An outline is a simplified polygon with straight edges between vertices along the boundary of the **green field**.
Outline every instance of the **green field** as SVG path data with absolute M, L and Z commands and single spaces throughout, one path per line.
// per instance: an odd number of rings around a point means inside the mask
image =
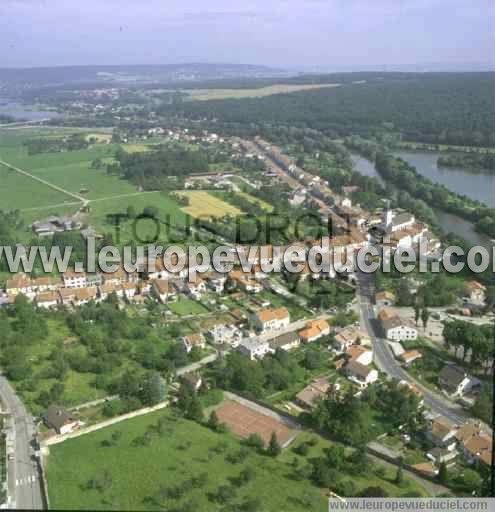
M 22 175 L 0 164 L 0 204 L 2 209 L 22 209 L 37 206 L 41 207 L 56 204 L 62 204 L 65 202 L 73 202 L 76 200 L 61 192 L 55 190 L 28 177 Z
M 123 245 L 133 240 L 137 242 L 152 238 L 158 234 L 159 241 L 167 241 L 170 237 L 171 232 L 166 223 L 170 222 L 172 228 L 180 229 L 186 222 L 186 215 L 180 210 L 180 206 L 169 196 L 160 192 L 152 192 L 148 193 L 139 193 L 124 197 L 117 197 L 101 200 L 97 200 L 90 203 L 90 212 L 87 219 L 88 223 L 101 233 L 114 233 L 114 241 Z M 122 219 L 120 226 L 120 243 L 115 236 L 115 226 L 107 216 L 109 214 L 125 214 L 129 206 L 133 207 L 138 215 L 147 207 L 156 207 L 158 212 L 157 218 L 162 222 L 157 223 L 151 219 L 145 219 L 129 221 Z
M 99 159 L 109 163 L 112 159 L 118 146 L 109 144 L 97 144 L 83 150 L 62 152 L 44 153 L 29 155 L 26 147 L 22 144 L 29 139 L 39 137 L 51 138 L 65 135 L 66 131 L 40 132 L 25 130 L 21 130 L 14 134 L 5 132 L 0 133 L 0 159 L 64 189 L 70 192 L 80 194 L 90 200 L 136 192 L 136 187 L 119 177 L 107 175 L 103 169 L 91 169 L 92 160 Z M 62 203 L 66 201 L 75 202 L 74 198 L 53 190 L 28 178 L 9 171 L 8 176 L 2 175 L 2 189 L 0 199 L 7 199 L 1 203 L 8 207 L 29 208 Z
M 208 310 L 201 304 L 193 300 L 181 297 L 180 296 L 177 300 L 168 304 L 168 308 L 174 313 L 180 316 L 196 315 L 208 313 Z
M 50 505 L 54 509 L 72 509 L 169 510 L 219 511 L 228 502 L 236 511 L 247 501 L 257 497 L 261 505 L 254 509 L 267 512 L 312 510 L 323 512 L 327 507 L 323 491 L 315 486 L 307 478 L 293 479 L 293 460 L 298 459 L 298 467 L 306 466 L 312 458 L 321 456 L 330 443 L 316 436 L 304 433 L 298 436 L 296 444 L 312 439 L 314 443 L 306 457 L 295 454 L 290 447 L 275 459 L 256 453 L 249 448 L 243 460 L 233 460 L 232 456 L 238 454 L 241 446 L 238 440 L 229 434 L 218 434 L 194 422 L 174 417 L 170 411 L 159 411 L 50 447 L 47 471 Z M 379 485 L 391 495 L 426 494 L 416 482 L 407 481 L 399 488 L 393 482 L 395 471 L 387 468 L 379 477 L 372 472 L 367 476 L 351 476 L 358 491 L 370 485 Z M 234 496 L 221 502 L 215 501 L 214 496 L 221 485 L 231 487 Z M 254 479 L 240 485 L 235 478 L 247 467 L 254 469 Z M 112 446 L 102 446 L 102 442 L 110 440 L 115 431 L 120 436 Z M 159 418 L 165 418 L 161 435 L 156 428 Z M 144 436 L 149 438 L 147 442 L 132 442 Z M 201 475 L 203 483 L 193 482 Z

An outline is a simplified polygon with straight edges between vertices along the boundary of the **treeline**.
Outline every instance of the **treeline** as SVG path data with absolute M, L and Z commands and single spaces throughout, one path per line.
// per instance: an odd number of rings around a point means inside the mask
M 469 363 L 473 369 L 483 369 L 487 374 L 492 366 L 495 349 L 494 327 L 490 324 L 478 325 L 472 323 L 459 320 L 455 320 L 444 324 L 443 335 L 447 351 L 452 348 L 457 356 L 461 349 L 462 355 L 462 360 L 466 361 L 469 355 Z
M 13 247 L 19 241 L 18 238 L 19 233 L 24 229 L 24 225 L 22 221 L 21 215 L 19 210 L 11 211 L 6 211 L 0 210 L 0 245 L 5 247 L 9 246 Z M 0 256 L 0 270 L 4 271 L 8 271 L 7 263 L 3 254 Z
M 224 122 L 244 124 L 268 122 L 289 124 L 323 130 L 332 130 L 341 135 L 356 133 L 367 136 L 377 131 L 400 131 L 406 139 L 420 142 L 495 147 L 495 98 L 493 94 L 495 73 L 433 73 L 421 75 L 413 74 L 408 78 L 391 78 L 384 74 L 382 79 L 359 84 L 345 84 L 339 87 L 275 95 L 259 98 L 214 100 L 162 106 L 160 113 L 175 113 L 198 119 L 218 119 Z
M 473 171 L 490 171 L 495 174 L 495 154 L 482 154 L 470 153 L 468 154 L 452 154 L 438 157 L 437 163 L 439 167 L 455 168 L 458 167 L 466 168 Z
M 0 123 L 2 124 L 6 124 L 15 122 L 17 120 L 11 116 L 3 114 L 0 114 Z
M 43 138 L 29 139 L 23 143 L 27 147 L 28 155 L 33 155 L 43 153 L 47 153 L 80 150 L 85 149 L 90 145 L 84 134 L 72 134 L 67 137 L 58 139 Z
M 200 150 L 189 150 L 182 148 L 167 148 L 163 147 L 156 151 L 141 153 L 128 153 L 120 148 L 116 153 L 117 164 L 112 164 L 108 171 L 120 173 L 127 179 L 146 190 L 167 189 L 170 185 L 171 179 L 176 178 L 180 179 L 194 173 L 207 171 L 209 162 L 206 152 Z

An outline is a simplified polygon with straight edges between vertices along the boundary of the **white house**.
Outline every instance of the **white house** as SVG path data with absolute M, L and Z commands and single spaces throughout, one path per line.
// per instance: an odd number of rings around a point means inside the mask
M 350 381 L 357 385 L 360 389 L 364 389 L 377 380 L 378 380 L 378 372 L 374 369 L 364 365 L 356 361 L 351 361 L 345 366 L 345 371 L 346 375 Z
M 253 321 L 257 329 L 263 332 L 279 330 L 289 326 L 290 322 L 290 315 L 288 311 L 285 307 L 279 307 L 281 308 L 266 309 L 259 311 L 253 315 Z
M 403 319 L 395 313 L 387 309 L 383 309 L 377 317 L 380 321 L 384 337 L 393 341 L 416 340 L 418 336 L 418 330 L 412 323 L 407 320 Z
M 238 351 L 252 360 L 258 358 L 256 359 L 261 359 L 268 353 L 274 352 L 270 347 L 269 343 L 265 341 L 261 341 L 257 338 L 251 338 L 249 339 L 245 339 L 240 343 L 238 347 Z
M 363 346 L 359 345 L 352 345 L 345 352 L 346 356 L 350 361 L 354 361 L 359 363 L 365 366 L 367 366 L 371 364 L 373 360 L 373 352 Z
M 87 286 L 87 277 L 85 272 L 76 272 L 72 270 L 67 270 L 63 275 L 63 279 L 64 287 L 69 288 L 83 288 Z
M 207 332 L 207 337 L 212 340 L 213 344 L 227 344 L 233 347 L 237 347 L 241 341 L 243 337 L 242 333 L 240 329 L 234 325 L 217 324 L 209 330 Z

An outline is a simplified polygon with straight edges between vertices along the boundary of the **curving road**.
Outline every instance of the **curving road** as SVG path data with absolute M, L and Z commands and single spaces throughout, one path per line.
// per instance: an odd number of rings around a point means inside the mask
M 461 424 L 469 418 L 466 412 L 458 405 L 452 402 L 447 398 L 439 394 L 432 391 L 421 384 L 402 368 L 395 358 L 387 341 L 381 337 L 376 331 L 374 320 L 376 319 L 374 309 L 371 298 L 374 296 L 374 282 L 372 274 L 358 273 L 358 296 L 361 320 L 361 326 L 369 335 L 373 342 L 374 362 L 378 368 L 392 378 L 409 382 L 415 385 L 423 392 L 425 405 L 435 413 L 443 416 L 455 424 Z
M 7 468 L 9 508 L 37 510 L 44 509 L 38 464 L 35 455 L 35 437 L 36 429 L 32 417 L 26 409 L 5 377 L 0 374 L 0 394 L 4 407 L 11 415 L 10 423 L 11 429 L 9 436 L 12 440 L 12 456 L 7 462 Z

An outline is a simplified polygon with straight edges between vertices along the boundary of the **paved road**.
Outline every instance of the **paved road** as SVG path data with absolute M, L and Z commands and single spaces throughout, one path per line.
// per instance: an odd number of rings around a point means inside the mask
M 35 452 L 33 441 L 36 430 L 32 418 L 4 376 L 0 375 L 0 395 L 4 406 L 10 413 L 12 417 L 13 433 L 13 459 L 8 461 L 8 490 L 10 502 L 8 507 L 23 509 L 44 509 L 41 488 L 40 477 L 37 463 L 34 456 Z
M 464 410 L 457 404 L 423 386 L 407 372 L 402 367 L 394 357 L 387 341 L 379 336 L 375 329 L 373 322 L 375 315 L 371 299 L 374 293 L 373 274 L 358 273 L 359 281 L 358 294 L 361 317 L 361 326 L 370 336 L 372 340 L 374 352 L 374 362 L 381 371 L 396 379 L 413 383 L 423 392 L 425 405 L 435 413 L 445 417 L 455 424 L 463 423 L 468 417 Z
M 202 367 L 206 365 L 215 361 L 219 356 L 217 352 L 208 356 L 195 363 L 180 368 L 176 370 L 175 375 L 177 378 L 185 374 L 199 370 Z

